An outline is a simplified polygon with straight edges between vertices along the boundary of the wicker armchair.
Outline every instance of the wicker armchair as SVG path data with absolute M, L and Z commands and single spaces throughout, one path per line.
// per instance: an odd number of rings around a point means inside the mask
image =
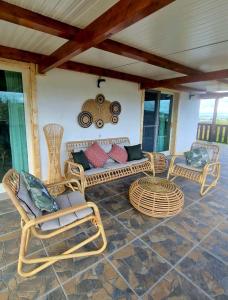
M 102 252 L 106 248 L 107 242 L 100 216 L 98 208 L 94 203 L 85 201 L 84 194 L 78 181 L 75 179 L 54 184 L 54 185 L 63 184 L 71 188 L 74 191 L 67 194 L 62 194 L 55 199 L 61 209 L 56 212 L 31 218 L 21 204 L 21 200 L 17 196 L 20 175 L 15 170 L 11 169 L 5 175 L 3 179 L 3 185 L 11 200 L 21 216 L 21 226 L 22 230 L 18 264 L 18 272 L 21 276 L 26 277 L 32 276 L 51 265 L 60 260 L 86 256 L 96 255 Z M 26 256 L 29 242 L 31 235 L 39 239 L 48 239 L 73 228 L 81 225 L 89 221 L 96 225 L 97 229 L 96 233 L 92 235 L 80 243 L 75 245 L 66 251 L 58 255 L 33 258 Z M 101 236 L 103 243 L 99 249 L 83 252 L 76 252 L 82 247 L 100 237 Z M 23 271 L 23 264 L 35 264 L 34 268 L 29 271 Z M 51 183 L 48 187 L 54 187 Z
M 194 142 L 191 147 L 191 150 L 195 148 L 204 147 L 207 149 L 209 155 L 210 161 L 201 169 L 195 168 L 190 166 L 185 163 L 181 162 L 177 162 L 177 158 L 181 156 L 173 156 L 171 160 L 170 165 L 168 172 L 167 179 L 173 176 L 171 181 L 180 176 L 200 184 L 201 186 L 200 192 L 201 196 L 205 195 L 211 188 L 215 187 L 220 177 L 220 162 L 218 161 L 219 157 L 219 146 L 214 144 L 198 142 Z

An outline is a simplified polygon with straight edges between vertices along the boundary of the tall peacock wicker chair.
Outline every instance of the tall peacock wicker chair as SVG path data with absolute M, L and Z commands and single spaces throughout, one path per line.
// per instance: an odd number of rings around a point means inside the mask
M 53 183 L 61 181 L 63 179 L 61 173 L 60 154 L 61 144 L 64 130 L 62 126 L 58 124 L 47 124 L 43 129 L 47 144 L 48 150 L 48 158 L 49 156 L 48 165 L 48 178 L 47 182 L 49 183 Z M 54 187 L 53 188 L 52 193 L 56 195 L 61 194 L 65 189 L 64 185 L 59 185 Z

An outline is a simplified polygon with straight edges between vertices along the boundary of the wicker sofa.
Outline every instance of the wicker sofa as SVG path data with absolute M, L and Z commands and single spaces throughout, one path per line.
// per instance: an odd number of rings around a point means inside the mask
M 130 145 L 130 140 L 126 137 L 118 137 L 120 138 L 103 139 L 95 140 L 73 141 L 66 143 L 66 147 L 68 159 L 65 163 L 64 168 L 64 172 L 67 179 L 75 178 L 79 180 L 81 184 L 84 188 L 116 179 L 135 174 L 141 172 L 152 172 L 153 176 L 155 173 L 154 168 L 153 153 L 144 152 L 145 157 L 139 160 L 132 161 L 122 164 L 110 160 L 101 168 L 91 168 L 90 170 L 84 171 L 82 165 L 73 162 L 72 152 L 76 152 L 81 150 L 85 150 L 96 141 L 107 153 L 111 148 L 112 144 L 125 145 Z

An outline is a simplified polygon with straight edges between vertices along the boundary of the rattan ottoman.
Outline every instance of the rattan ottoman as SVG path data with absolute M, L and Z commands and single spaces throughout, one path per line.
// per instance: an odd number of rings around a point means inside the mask
M 149 216 L 160 218 L 172 216 L 178 213 L 182 210 L 184 202 L 184 194 L 176 184 L 172 182 L 162 178 L 146 176 L 142 178 L 138 179 L 131 184 L 129 191 L 129 195 L 130 203 L 140 212 Z

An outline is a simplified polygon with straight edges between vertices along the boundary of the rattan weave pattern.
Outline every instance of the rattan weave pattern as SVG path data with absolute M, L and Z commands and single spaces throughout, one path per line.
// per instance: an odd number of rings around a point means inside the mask
M 130 202 L 136 209 L 144 214 L 154 217 L 160 218 L 165 217 L 172 216 L 178 213 L 182 210 L 184 203 L 184 194 L 176 184 L 165 179 L 154 177 L 147 176 L 139 179 L 133 182 L 130 188 L 129 193 Z

